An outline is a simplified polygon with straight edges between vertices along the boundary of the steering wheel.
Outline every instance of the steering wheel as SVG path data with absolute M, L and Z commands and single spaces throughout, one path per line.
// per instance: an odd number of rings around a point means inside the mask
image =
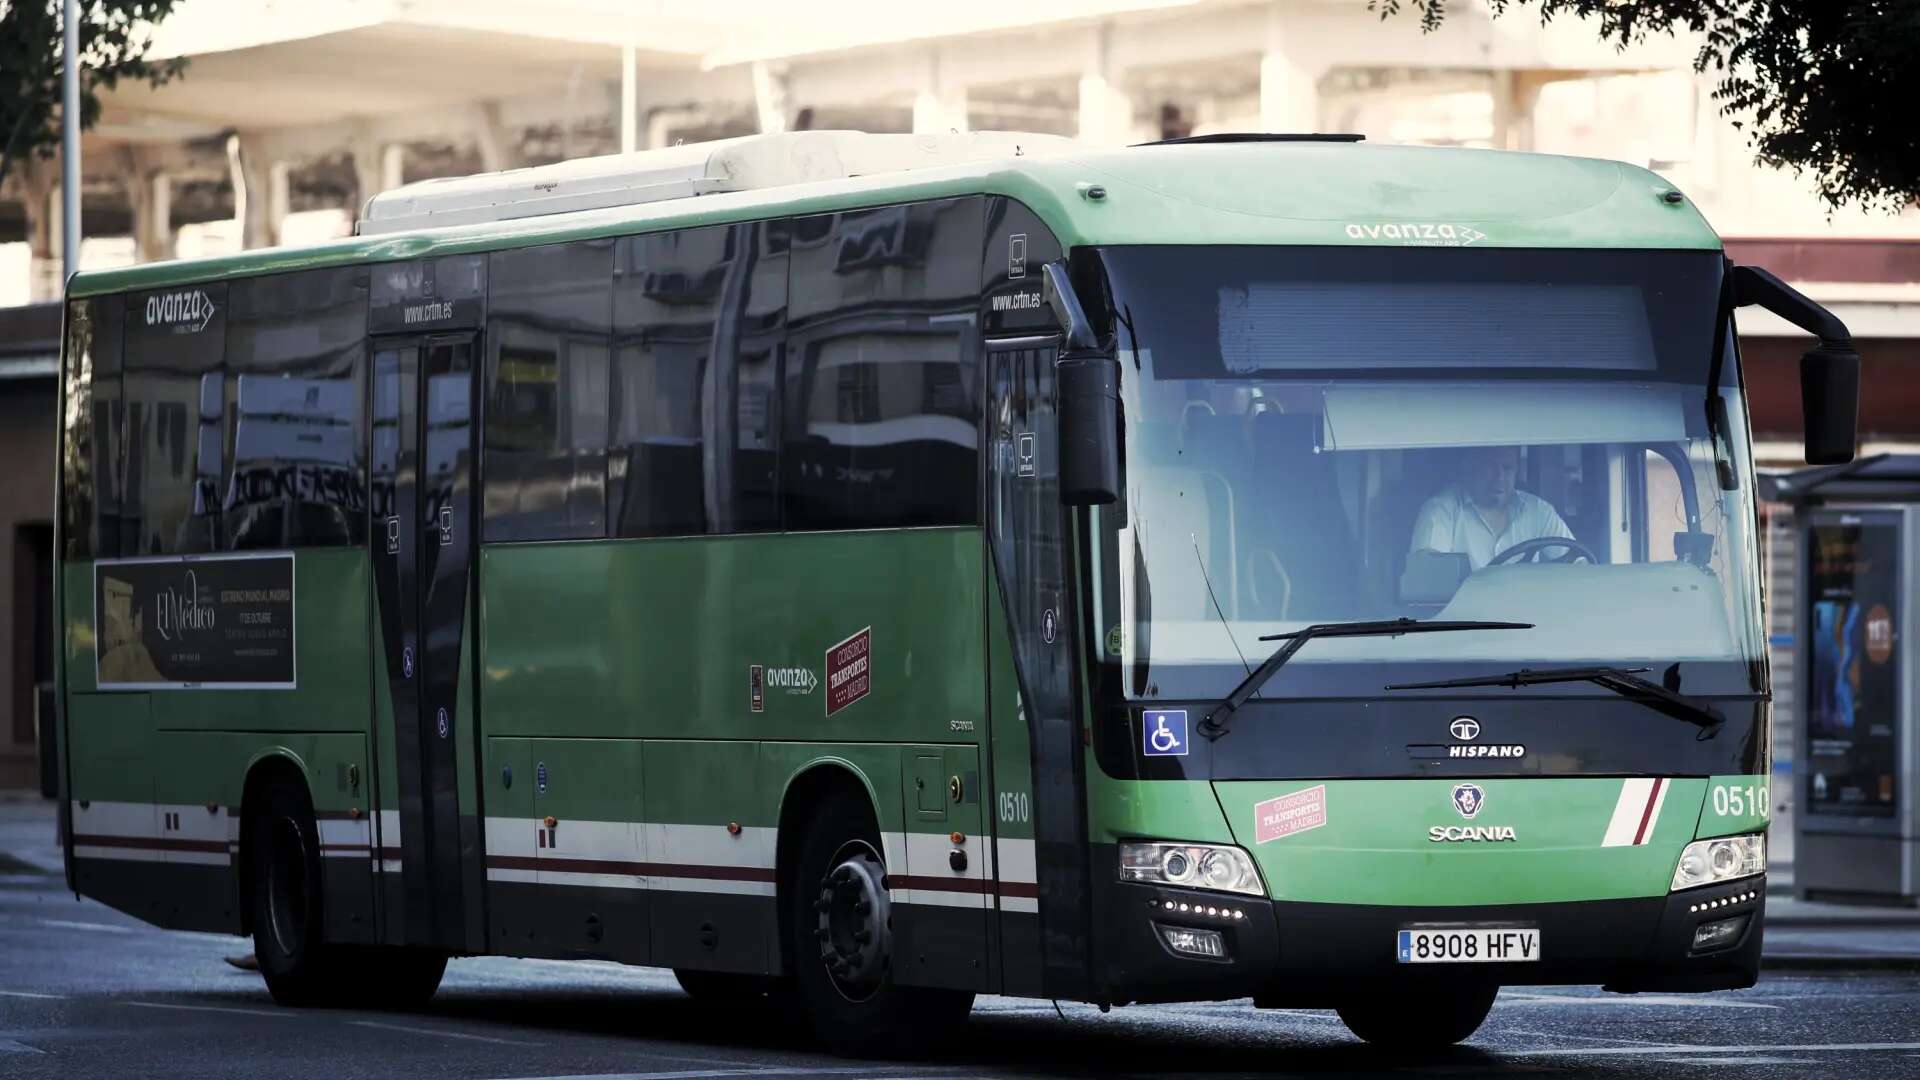
M 1572 563 L 1582 558 L 1591 563 L 1598 563 L 1597 557 L 1587 548 L 1574 539 L 1558 537 L 1537 537 L 1521 541 L 1505 549 L 1492 557 L 1486 565 L 1491 566 L 1500 565 L 1529 556 L 1536 562 Z M 1555 558 L 1542 560 L 1538 553 L 1551 548 L 1565 548 L 1564 554 Z

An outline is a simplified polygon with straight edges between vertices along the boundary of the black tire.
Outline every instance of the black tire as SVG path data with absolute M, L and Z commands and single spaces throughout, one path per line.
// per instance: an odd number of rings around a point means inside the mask
M 890 903 L 882 885 L 886 868 L 875 823 L 866 805 L 843 797 L 826 800 L 805 825 L 795 875 L 784 898 L 790 915 L 793 991 L 815 1036 L 834 1052 L 852 1056 L 913 1055 L 941 1046 L 957 1033 L 971 1008 L 973 993 L 899 986 L 893 982 Z M 868 932 L 868 938 L 855 940 L 861 929 Z
M 702 1004 L 730 1005 L 764 1000 L 772 989 L 774 981 L 766 976 L 692 969 L 672 969 L 681 988 L 691 997 Z
M 339 966 L 325 941 L 318 836 L 309 797 L 301 786 L 282 782 L 270 784 L 256 805 L 249 805 L 245 824 L 248 847 L 250 921 L 258 966 L 275 1001 L 288 1006 L 326 1005 L 338 998 Z
M 1479 983 L 1448 988 L 1434 987 L 1431 992 L 1415 995 L 1387 992 L 1347 1001 L 1336 1010 L 1352 1033 L 1368 1043 L 1385 1049 L 1410 1052 L 1430 1052 L 1451 1046 L 1472 1036 L 1484 1022 L 1498 993 L 1498 987 Z

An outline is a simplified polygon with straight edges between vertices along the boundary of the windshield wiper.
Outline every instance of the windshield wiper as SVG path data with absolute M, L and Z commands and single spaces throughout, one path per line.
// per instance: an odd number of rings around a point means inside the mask
M 1386 690 L 1429 689 L 1498 686 L 1516 688 L 1521 686 L 1580 681 L 1589 682 L 1641 702 L 1665 714 L 1700 727 L 1704 738 L 1725 723 L 1726 717 L 1715 706 L 1684 696 L 1662 684 L 1638 677 L 1648 668 L 1622 668 L 1606 666 L 1524 669 L 1500 675 L 1460 678 L 1427 682 L 1387 685 Z
M 1465 620 L 1442 621 L 1399 619 L 1315 624 L 1293 632 L 1262 636 L 1258 640 L 1287 642 L 1253 670 L 1199 722 L 1198 730 L 1211 740 L 1223 735 L 1231 716 L 1308 642 L 1321 637 L 1370 636 L 1397 636 L 1401 634 L 1496 629 L 1531 629 L 1535 625 L 1530 623 Z

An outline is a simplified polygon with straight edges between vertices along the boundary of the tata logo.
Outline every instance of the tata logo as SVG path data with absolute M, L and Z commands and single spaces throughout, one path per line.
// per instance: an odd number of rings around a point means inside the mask
M 1516 830 L 1511 826 L 1436 826 L 1429 829 L 1429 841 L 1437 843 L 1472 842 L 1517 842 Z
M 1480 733 L 1480 725 L 1477 720 L 1468 716 L 1460 716 L 1453 719 L 1450 725 L 1449 730 L 1453 738 L 1462 741 L 1471 741 L 1477 738 Z
M 1451 800 L 1454 807 L 1463 818 L 1470 819 L 1476 817 L 1483 807 L 1485 800 L 1484 790 L 1477 785 L 1468 783 L 1455 785 L 1452 789 Z

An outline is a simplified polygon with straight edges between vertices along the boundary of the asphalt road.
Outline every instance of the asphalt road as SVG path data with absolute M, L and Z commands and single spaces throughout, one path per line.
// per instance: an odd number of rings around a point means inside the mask
M 1920 974 L 1770 974 L 1752 991 L 1708 996 L 1624 997 L 1571 988 L 1508 990 L 1473 1042 L 1439 1059 L 1413 1063 L 1383 1056 L 1353 1039 L 1331 1013 L 1255 1011 L 1247 1002 L 1113 1010 L 996 998 L 979 1001 L 960 1049 L 936 1059 L 901 1063 L 853 1062 L 816 1053 L 786 1019 L 766 1009 L 715 1009 L 690 1002 L 665 972 L 608 965 L 482 958 L 455 961 L 432 1007 L 417 1013 L 286 1010 L 273 1005 L 257 975 L 230 968 L 221 958 L 244 950 L 237 938 L 157 931 L 91 902 L 77 902 L 46 875 L 0 872 L 0 1078 L 187 1077 L 577 1077 L 644 1076 L 662 1080 L 739 1076 L 910 1077 L 1315 1075 L 1337 1073 L 1636 1077 L 1713 1070 L 1724 1076 L 1920 1076 Z

